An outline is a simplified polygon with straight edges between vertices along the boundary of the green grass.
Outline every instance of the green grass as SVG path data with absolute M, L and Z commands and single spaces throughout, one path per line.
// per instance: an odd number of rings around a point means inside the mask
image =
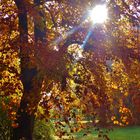
M 140 140 L 140 127 L 138 127 L 134 126 L 136 127 L 131 127 L 119 128 L 115 128 L 113 132 L 110 132 L 109 137 L 110 135 L 111 140 Z
M 139 127 L 137 126 L 133 126 L 135 127 L 131 127 L 117 128 L 113 128 L 115 129 L 108 134 L 108 135 L 110 139 L 111 140 L 140 140 L 140 125 Z M 85 132 L 86 131 L 82 131 L 76 134 L 77 137 L 76 140 L 103 140 L 103 138 L 99 139 L 98 137 L 97 139 L 97 131 L 95 134 L 95 132 L 92 128 L 91 130 L 91 134 L 87 135 L 88 136 L 83 136 Z

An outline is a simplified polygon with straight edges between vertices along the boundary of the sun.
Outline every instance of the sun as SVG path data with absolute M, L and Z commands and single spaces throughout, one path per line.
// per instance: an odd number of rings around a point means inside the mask
M 105 22 L 108 17 L 108 11 L 106 5 L 97 5 L 90 11 L 89 16 L 90 18 L 94 24 L 98 23 L 102 23 Z

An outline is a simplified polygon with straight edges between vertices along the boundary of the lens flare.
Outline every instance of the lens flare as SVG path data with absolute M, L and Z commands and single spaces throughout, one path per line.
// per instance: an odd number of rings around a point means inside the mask
M 108 17 L 108 11 L 106 7 L 106 5 L 98 5 L 96 6 L 90 11 L 89 16 L 92 21 L 95 25 L 97 23 L 101 23 L 105 22 L 105 21 Z

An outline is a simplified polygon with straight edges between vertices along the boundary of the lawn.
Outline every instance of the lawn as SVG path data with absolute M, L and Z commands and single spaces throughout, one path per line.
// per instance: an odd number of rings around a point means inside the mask
M 110 135 L 108 135 L 111 140 L 140 140 L 140 125 L 139 127 L 137 126 L 133 126 L 135 127 L 131 127 L 117 128 L 113 128 L 115 129 L 108 134 Z M 92 134 L 86 135 L 84 137 L 84 133 L 86 132 L 82 131 L 78 133 L 77 132 L 76 138 L 77 136 L 76 140 L 104 140 L 101 138 L 102 139 L 97 138 L 97 131 L 95 134 L 95 132 L 92 128 L 91 133 Z

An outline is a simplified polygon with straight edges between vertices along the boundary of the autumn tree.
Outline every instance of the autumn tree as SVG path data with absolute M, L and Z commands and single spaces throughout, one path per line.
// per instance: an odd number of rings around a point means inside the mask
M 25 1 L 15 1 L 15 3 L 18 9 L 18 14 L 20 39 L 19 45 L 20 45 L 20 57 L 21 77 L 21 81 L 23 85 L 23 93 L 17 115 L 17 119 L 16 122 L 18 126 L 14 129 L 13 138 L 14 140 L 24 138 L 30 140 L 32 139 L 32 135 L 34 122 L 34 113 L 36 112 L 38 101 L 39 103 L 39 94 L 41 90 L 42 81 L 42 77 L 40 76 L 39 78 L 38 70 L 36 65 L 32 65 L 31 62 L 30 53 L 33 53 L 29 50 L 28 35 L 28 30 L 29 32 L 28 25 L 28 21 L 27 17 L 28 9 L 29 4 Z M 35 7 L 38 11 L 37 13 L 38 19 L 34 18 L 34 32 L 36 48 L 37 47 L 39 43 L 40 47 L 41 47 L 43 43 L 45 43 L 46 32 L 45 21 L 45 16 L 43 15 L 43 11 L 41 11 L 40 6 L 40 0 L 35 0 L 34 3 Z M 34 99 L 33 96 L 37 96 Z
M 37 0 L 31 1 L 25 0 L 3 1 L 2 4 L 1 24 L 2 35 L 0 35 L 1 39 L 2 59 L 1 76 L 3 80 L 1 85 L 2 89 L 2 96 L 12 97 L 11 96 L 13 92 L 18 93 L 16 97 L 21 98 L 14 126 L 13 140 L 20 140 L 22 137 L 28 140 L 32 140 L 32 135 L 35 116 L 41 119 L 44 118 L 46 121 L 50 118 L 56 118 L 64 121 L 70 128 L 72 132 L 76 131 L 85 126 L 79 121 L 89 117 L 95 126 L 97 125 L 95 121 L 99 120 L 98 126 L 105 126 L 111 123 L 111 119 L 116 124 L 126 125 L 129 121 L 123 119 L 131 117 L 131 108 L 125 99 L 128 99 L 130 92 L 134 91 L 139 92 L 138 88 L 140 83 L 138 82 L 139 76 L 139 62 L 140 58 L 139 53 L 139 39 L 138 32 L 135 34 L 139 24 L 139 11 L 138 7 L 139 1 L 135 1 L 111 0 L 107 3 L 109 11 L 109 21 L 103 25 L 99 25 L 94 28 L 88 17 L 88 10 L 92 9 L 94 5 L 102 3 L 102 1 L 90 0 L 82 0 L 82 2 L 77 0 L 73 1 L 72 0 L 64 1 L 57 0 L 53 1 L 45 1 Z M 89 31 L 91 35 L 85 45 L 84 49 L 80 50 L 80 49 Z M 113 118 L 118 115 L 118 113 L 123 114 L 122 121 Z M 55 126 L 64 126 L 61 122 L 57 121 Z M 60 138 L 64 133 L 59 133 Z M 75 123 L 71 123 L 70 118 Z M 80 52 L 82 56 L 78 56 Z M 135 99 L 132 100 L 136 103 Z

